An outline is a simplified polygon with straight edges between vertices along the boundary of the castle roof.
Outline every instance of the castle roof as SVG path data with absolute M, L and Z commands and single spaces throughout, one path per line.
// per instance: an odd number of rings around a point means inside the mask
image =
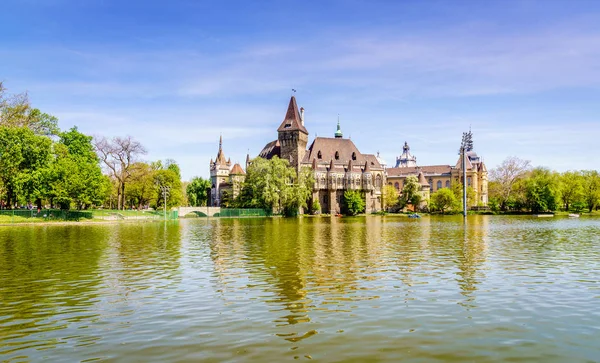
M 242 168 L 239 163 L 236 163 L 233 167 L 230 173 L 232 175 L 244 175 L 246 174 Z
M 274 157 L 272 156 L 276 156 L 280 157 L 280 150 L 281 152 L 280 144 L 279 140 L 274 140 L 265 145 L 261 151 L 258 156 L 265 159 L 270 159 Z
M 215 165 L 220 166 L 228 166 L 230 165 L 230 161 L 226 161 L 224 153 L 222 149 L 222 136 L 220 136 L 218 153 L 215 161 Z
M 452 168 L 450 165 L 432 165 L 428 166 L 408 167 L 402 167 L 388 168 L 387 171 L 388 177 L 404 177 L 410 175 L 418 175 L 420 171 L 425 175 L 450 175 Z
M 316 137 L 308 149 L 304 157 L 302 162 L 306 164 L 310 163 L 315 158 L 319 164 L 322 160 L 333 160 L 335 164 L 346 165 L 352 160 L 357 165 L 364 165 L 368 158 L 358 150 L 354 143 L 350 139 L 338 138 L 334 138 Z M 381 166 L 375 157 L 369 156 L 369 162 L 373 162 L 370 167 L 381 168 Z
M 297 130 L 302 132 L 308 135 L 308 132 L 304 126 L 299 112 L 295 97 L 292 96 L 289 103 L 287 112 L 285 117 L 283 121 L 277 130 L 278 132 L 285 131 L 292 131 Z

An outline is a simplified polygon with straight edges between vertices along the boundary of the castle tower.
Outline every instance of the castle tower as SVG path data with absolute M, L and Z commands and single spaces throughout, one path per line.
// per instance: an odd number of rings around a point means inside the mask
M 229 178 L 231 166 L 230 160 L 226 161 L 224 153 L 222 149 L 222 136 L 220 136 L 218 153 L 215 161 L 213 162 L 211 158 L 210 166 L 211 188 L 211 198 L 210 205 L 215 206 L 219 206 L 220 202 L 220 193 L 221 185 L 226 184 Z
M 292 96 L 290 100 L 287 112 L 285 118 L 278 129 L 278 139 L 281 149 L 280 154 L 282 159 L 290 160 L 290 164 L 299 171 L 299 166 L 306 152 L 306 148 L 308 141 L 308 132 L 304 125 L 304 120 L 300 113 L 294 96 Z

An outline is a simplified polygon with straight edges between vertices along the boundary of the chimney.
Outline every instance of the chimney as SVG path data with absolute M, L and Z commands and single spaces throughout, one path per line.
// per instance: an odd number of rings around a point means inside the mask
M 300 113 L 301 123 L 303 127 L 304 125 L 304 109 L 302 106 L 300 109 Z

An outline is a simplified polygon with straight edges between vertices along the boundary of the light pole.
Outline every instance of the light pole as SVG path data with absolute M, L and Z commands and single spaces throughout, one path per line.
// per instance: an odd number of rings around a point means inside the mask
M 165 222 L 167 219 L 166 210 L 167 198 L 166 200 L 168 193 L 169 195 L 170 187 L 168 186 L 160 186 L 160 189 L 163 195 L 164 199 L 164 218 Z

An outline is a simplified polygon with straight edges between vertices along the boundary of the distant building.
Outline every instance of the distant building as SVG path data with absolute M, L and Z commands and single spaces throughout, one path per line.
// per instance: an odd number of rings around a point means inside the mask
M 423 199 L 428 201 L 429 195 L 440 189 L 445 188 L 450 188 L 456 183 L 462 183 L 462 172 L 461 157 L 459 156 L 455 166 L 447 165 L 434 165 L 418 166 L 416 162 L 416 157 L 410 154 L 410 148 L 405 141 L 402 155 L 397 158 L 396 167 L 387 169 L 387 184 L 394 186 L 400 193 L 403 187 L 406 177 L 410 175 L 417 176 L 422 187 Z M 470 131 L 466 135 L 468 140 L 466 153 L 467 157 L 466 163 L 467 185 L 472 187 L 475 192 L 475 199 L 477 204 L 483 205 L 487 205 L 488 201 L 488 180 L 487 169 L 484 163 L 473 149 L 472 134 Z
M 219 206 L 223 203 L 225 204 L 235 198 L 239 194 L 242 185 L 245 179 L 246 174 L 238 162 L 232 166 L 230 159 L 226 160 L 222 147 L 222 138 L 220 136 L 218 153 L 214 162 L 211 158 L 210 165 L 211 188 L 209 206 Z
M 305 126 L 304 117 L 304 108 L 298 110 L 296 99 L 292 96 L 289 103 L 285 118 L 277 130 L 278 138 L 264 146 L 258 157 L 269 159 L 275 156 L 288 160 L 292 166 L 298 170 L 303 167 L 309 167 L 313 169 L 315 181 L 311 203 L 319 201 L 321 212 L 335 214 L 341 212 L 343 195 L 346 190 L 358 190 L 365 196 L 366 208 L 367 213 L 382 210 L 382 202 L 381 193 L 385 180 L 384 168 L 374 154 L 362 154 L 351 140 L 343 137 L 339 122 L 333 138 L 316 137 L 307 149 L 308 141 L 308 132 Z

